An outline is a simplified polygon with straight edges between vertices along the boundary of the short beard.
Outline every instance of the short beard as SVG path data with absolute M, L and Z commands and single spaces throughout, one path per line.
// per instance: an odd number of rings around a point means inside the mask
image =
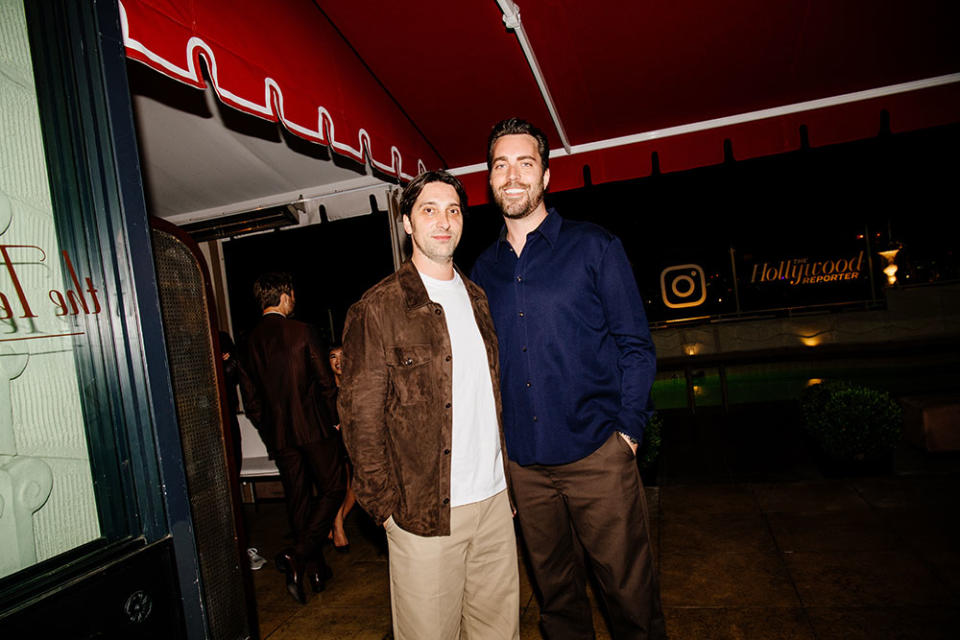
M 541 182 L 540 188 L 534 199 L 528 199 L 525 207 L 520 201 L 514 204 L 515 207 L 522 207 L 521 209 L 507 210 L 509 205 L 505 205 L 505 197 L 499 192 L 494 192 L 494 198 L 504 217 L 508 219 L 513 219 L 515 220 L 524 218 L 531 214 L 543 202 L 544 194 L 544 190 Z

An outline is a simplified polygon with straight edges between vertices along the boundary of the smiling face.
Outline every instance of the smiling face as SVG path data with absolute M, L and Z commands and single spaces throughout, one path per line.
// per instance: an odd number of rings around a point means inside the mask
M 448 266 L 452 264 L 452 256 L 461 236 L 463 224 L 460 198 L 454 186 L 441 182 L 431 182 L 424 185 L 412 208 L 410 214 L 403 217 L 404 230 L 412 237 L 413 251 L 413 262 L 420 270 L 429 272 L 429 268 L 433 265 Z
M 527 134 L 512 134 L 503 136 L 495 141 L 492 151 L 492 161 L 489 179 L 491 189 L 495 200 L 506 218 L 513 219 L 523 218 L 543 207 L 543 195 L 550 178 L 549 169 L 543 171 L 542 164 L 535 137 Z
M 329 362 L 332 370 L 337 378 L 342 375 L 342 354 L 343 352 L 341 347 L 334 347 L 329 352 Z

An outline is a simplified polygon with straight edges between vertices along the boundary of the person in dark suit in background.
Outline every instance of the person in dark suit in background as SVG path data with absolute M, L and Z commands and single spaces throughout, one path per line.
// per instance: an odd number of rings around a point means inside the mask
M 338 440 L 335 436 L 336 387 L 327 362 L 327 351 L 311 326 L 290 317 L 295 307 L 295 295 L 292 277 L 285 273 L 269 273 L 258 277 L 252 290 L 262 309 L 262 319 L 246 338 L 243 361 L 246 374 L 240 382 L 246 414 L 261 435 L 269 455 L 277 464 L 295 537 L 295 546 L 280 552 L 275 559 L 278 569 L 286 573 L 288 591 L 301 605 L 307 601 L 303 581 L 308 577 L 315 593 L 322 591 L 331 572 L 323 557 L 322 544 L 330 531 L 345 494 L 345 473 Z

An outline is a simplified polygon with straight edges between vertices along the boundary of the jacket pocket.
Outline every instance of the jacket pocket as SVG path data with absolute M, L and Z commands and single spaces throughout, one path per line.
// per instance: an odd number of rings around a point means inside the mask
M 409 405 L 425 402 L 430 396 L 429 390 L 431 386 L 430 364 L 433 349 L 430 344 L 416 345 L 393 346 L 386 348 L 386 361 L 392 388 L 401 405 Z

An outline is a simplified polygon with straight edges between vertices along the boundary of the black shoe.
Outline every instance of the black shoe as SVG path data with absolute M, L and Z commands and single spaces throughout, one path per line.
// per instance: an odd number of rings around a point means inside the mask
M 286 574 L 286 582 L 287 590 L 296 601 L 301 604 L 306 604 L 306 595 L 303 580 L 304 576 L 300 564 L 295 555 L 290 549 L 277 554 L 275 560 L 278 570 Z
M 347 554 L 350 550 L 350 543 L 346 543 L 348 544 L 337 546 L 338 545 L 333 545 L 334 550 L 338 553 L 343 554 Z
M 332 571 L 329 566 L 324 563 L 321 567 L 319 567 L 310 573 L 308 577 L 313 591 L 315 593 L 319 593 L 325 590 L 327 580 L 332 579 Z

